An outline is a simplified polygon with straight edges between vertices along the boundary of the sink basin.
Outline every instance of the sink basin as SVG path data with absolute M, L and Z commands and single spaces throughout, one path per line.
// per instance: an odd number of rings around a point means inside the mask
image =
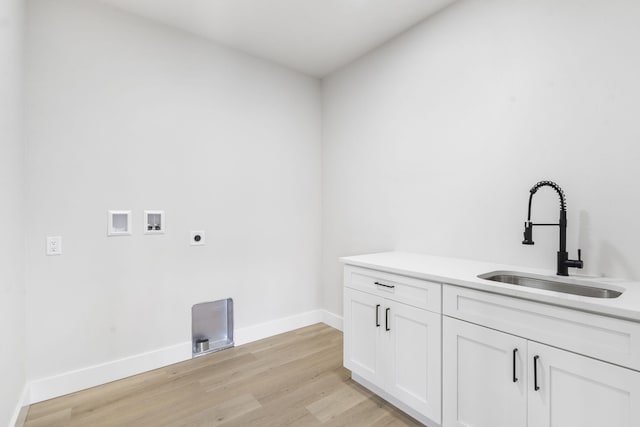
M 505 272 L 501 271 L 482 274 L 477 276 L 479 278 L 496 282 L 545 290 L 596 298 L 616 298 L 623 294 L 623 289 L 618 290 L 609 288 L 602 284 L 579 280 L 571 278 L 553 278 L 545 276 L 539 276 L 513 272 Z

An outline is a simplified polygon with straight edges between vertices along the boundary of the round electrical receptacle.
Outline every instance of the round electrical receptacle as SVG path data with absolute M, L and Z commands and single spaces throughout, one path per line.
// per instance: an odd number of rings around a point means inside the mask
M 204 245 L 205 243 L 205 232 L 203 231 L 191 231 L 190 234 L 190 244 L 193 245 Z

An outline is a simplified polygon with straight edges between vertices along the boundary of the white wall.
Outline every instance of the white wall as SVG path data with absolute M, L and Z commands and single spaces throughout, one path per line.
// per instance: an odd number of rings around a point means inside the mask
M 4 224 L 0 241 L 0 338 L 2 343 L 0 347 L 0 426 L 8 425 L 20 400 L 25 381 L 25 344 L 24 337 L 25 325 L 24 244 L 22 223 L 23 157 L 21 112 L 23 15 L 21 0 L 0 0 L 0 196 L 2 201 L 0 211 L 0 224 Z
M 231 297 L 235 299 L 235 321 L 238 328 L 319 308 L 321 166 L 319 81 L 101 5 L 77 0 L 33 0 L 28 3 L 26 116 L 27 140 L 27 238 L 28 376 L 36 379 L 180 343 L 190 340 L 190 310 L 193 303 Z M 106 237 L 107 209 L 131 209 L 134 213 L 134 235 L 130 237 Z M 163 236 L 142 235 L 143 209 L 165 209 L 168 230 Z M 63 256 L 45 257 L 44 244 L 46 235 L 63 236 Z M 207 231 L 207 246 L 189 246 L 189 229 Z
M 529 189 L 539 179 L 553 179 L 563 186 L 568 196 L 570 252 L 582 247 L 587 272 L 640 279 L 638 239 L 640 208 L 634 184 L 640 181 L 640 129 L 636 118 L 640 91 L 638 55 L 640 5 L 628 1 L 464 0 L 323 81 L 323 111 L 317 81 L 108 8 L 78 0 L 30 0 L 28 13 L 26 194 L 29 379 L 36 379 L 188 341 L 192 303 L 231 296 L 236 300 L 236 326 L 246 326 L 317 308 L 321 292 L 326 310 L 342 312 L 340 256 L 395 249 L 554 268 L 557 230 L 535 230 L 533 247 L 520 245 Z M 17 327 L 1 332 L 19 351 L 3 357 L 20 367 L 20 252 L 20 227 L 0 247 L 10 276 L 8 310 L 2 310 L 2 328 L 13 318 Z M 0 159 L 8 205 L 20 205 L 20 150 L 13 127 L 3 129 Z M 135 236 L 106 238 L 106 210 L 133 209 Z M 169 230 L 162 236 L 141 235 L 143 209 L 166 209 Z M 546 188 L 535 196 L 534 219 L 557 220 L 557 197 Z M 63 256 L 44 257 L 44 236 L 63 235 Z M 13 402 L 23 381 L 20 368 L 0 388 Z M 186 244 L 189 229 L 207 229 L 208 244 L 201 248 Z M 4 74 L 0 86 L 15 89 L 19 74 Z M 19 211 L 0 210 L 7 223 L 20 224 Z
M 628 1 L 541 0 L 463 0 L 324 81 L 323 202 L 323 275 L 325 308 L 340 313 L 342 308 L 341 267 L 336 260 L 339 256 L 388 250 L 412 251 L 554 269 L 558 229 L 534 229 L 535 247 L 521 245 L 530 187 L 541 179 L 555 180 L 566 190 L 568 204 L 568 246 L 572 257 L 581 246 L 587 273 L 640 279 L 640 196 L 636 187 L 640 180 L 640 57 L 637 53 L 640 36 L 640 3 Z M 551 189 L 543 189 L 534 197 L 533 216 L 539 222 L 558 220 L 558 198 Z

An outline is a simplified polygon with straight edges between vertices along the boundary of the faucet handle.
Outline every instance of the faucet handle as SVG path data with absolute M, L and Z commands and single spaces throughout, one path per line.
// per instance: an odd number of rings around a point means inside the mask
M 578 249 L 578 260 L 567 260 L 565 264 L 569 267 L 582 269 L 584 265 L 584 264 L 581 258 L 581 249 Z

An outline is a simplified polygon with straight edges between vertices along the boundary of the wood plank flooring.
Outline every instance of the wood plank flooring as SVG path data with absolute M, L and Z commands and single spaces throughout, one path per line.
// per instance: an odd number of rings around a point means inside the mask
M 166 367 L 111 383 L 33 405 L 29 409 L 24 427 L 121 427 L 283 426 L 417 426 L 421 424 L 351 380 L 349 371 L 342 367 L 342 333 L 323 324 L 316 324 L 308 327 Z

